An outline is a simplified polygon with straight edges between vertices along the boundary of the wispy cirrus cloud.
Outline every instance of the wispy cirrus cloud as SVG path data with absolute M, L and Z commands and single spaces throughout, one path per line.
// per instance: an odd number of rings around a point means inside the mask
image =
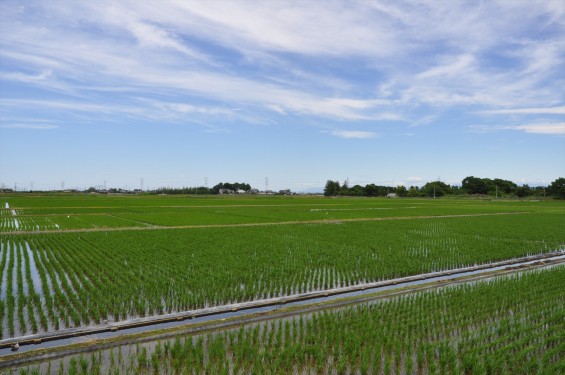
M 534 114 L 540 114 L 561 115 L 565 115 L 565 106 L 561 106 L 557 107 L 550 107 L 528 108 L 519 108 L 501 109 L 480 111 L 479 114 L 500 115 L 504 115 L 527 114 L 525 115 Z
M 10 123 L 6 123 L 8 124 L 4 124 L 0 125 L 0 128 L 9 129 L 18 129 L 39 130 L 51 130 L 59 128 L 59 125 L 49 124 L 36 124 Z
M 214 106 L 195 105 L 181 102 L 170 102 L 138 98 L 138 100 L 122 105 L 115 103 L 94 103 L 76 100 L 50 100 L 28 99 L 5 99 L 0 101 L 5 111 L 17 112 L 23 108 L 31 108 L 40 109 L 44 112 L 57 113 L 64 111 L 68 117 L 96 120 L 102 115 L 111 116 L 125 115 L 146 120 L 164 120 L 176 122 L 184 122 L 188 119 L 192 122 L 204 124 L 201 119 L 220 116 L 242 118 L 237 112 L 229 108 Z M 10 124 L 6 127 L 15 127 Z M 38 125 L 38 129 L 44 126 Z M 50 124 L 44 127 L 49 128 Z
M 328 133 L 330 134 L 337 137 L 345 139 L 367 139 L 374 138 L 378 136 L 378 134 L 374 132 L 362 131 L 340 130 L 335 130 Z
M 562 18 L 565 9 L 558 1 L 516 2 L 509 4 L 488 3 L 422 4 L 416 7 L 409 1 L 356 3 L 336 1 L 321 7 L 316 3 L 238 1 L 212 2 L 165 0 L 158 2 L 108 1 L 71 3 L 55 0 L 48 5 L 33 1 L 15 6 L 8 0 L 1 7 L 3 29 L 11 31 L 0 36 L 0 51 L 6 64 L 0 78 L 85 98 L 85 102 L 97 105 L 100 91 L 112 92 L 125 105 L 135 107 L 138 97 L 166 96 L 169 102 L 184 102 L 186 96 L 195 97 L 196 102 L 211 101 L 210 107 L 245 106 L 256 112 L 267 109 L 277 116 L 294 115 L 310 119 L 322 118 L 343 121 L 415 122 L 446 108 L 457 107 L 465 111 L 502 111 L 511 106 L 535 108 L 547 102 L 563 103 L 562 81 L 549 79 L 563 64 Z M 533 39 L 529 30 L 540 21 L 544 21 L 543 37 Z M 196 108 L 201 104 L 185 103 Z
M 527 133 L 535 134 L 552 135 L 565 135 L 565 122 L 561 123 L 539 123 L 516 125 L 473 125 L 469 128 L 473 131 L 481 133 L 487 133 L 496 131 L 507 130 L 521 131 Z
M 504 130 L 513 130 L 522 131 L 528 133 L 538 134 L 559 135 L 565 135 L 565 122 L 563 123 L 547 123 L 535 124 L 519 125 L 509 126 L 511 125 L 504 126 L 500 126 L 499 129 Z
M 446 2 L 398 0 L 307 2 L 248 0 L 167 0 L 29 1 L 0 0 L 0 127 L 13 138 L 1 137 L 0 158 L 7 175 L 26 180 L 34 167 L 18 155 L 19 142 L 35 141 L 41 146 L 41 132 L 7 131 L 8 126 L 51 129 L 60 125 L 61 140 L 70 139 L 69 128 L 79 136 L 89 127 L 102 125 L 115 136 L 114 159 L 140 145 L 147 135 L 137 131 L 138 142 L 129 142 L 132 127 L 163 135 L 162 147 L 172 148 L 171 132 L 154 131 L 170 125 L 170 129 L 203 147 L 217 150 L 213 157 L 231 159 L 235 151 L 229 147 L 217 147 L 218 142 L 263 145 L 291 140 L 302 145 L 313 136 L 323 138 L 308 150 L 340 137 L 345 152 L 303 173 L 314 181 L 324 181 L 339 168 L 338 156 L 348 163 L 347 170 L 372 167 L 356 155 L 358 143 L 370 146 L 370 138 L 383 137 L 385 147 L 362 149 L 380 158 L 391 150 L 399 150 L 394 161 L 383 166 L 382 174 L 389 174 L 390 182 L 406 181 L 403 176 L 435 176 L 437 168 L 456 169 L 479 169 L 494 176 L 496 167 L 511 171 L 517 150 L 503 137 L 466 137 L 466 131 L 518 133 L 526 146 L 520 149 L 533 165 L 561 145 L 563 108 L 565 104 L 565 4 L 562 0 L 466 1 Z M 304 168 L 305 155 L 276 155 L 277 147 L 260 155 L 250 147 L 239 147 L 237 153 L 256 164 L 264 161 L 272 171 L 280 160 Z M 485 163 L 482 154 L 469 160 L 478 138 L 501 150 Z M 546 176 L 561 175 L 562 166 L 553 161 L 532 168 Z M 430 144 L 450 155 L 449 163 L 419 157 L 430 152 Z M 173 162 L 183 157 L 168 158 L 160 173 L 174 174 L 187 167 Z M 194 166 L 194 173 L 223 175 L 226 168 L 223 162 L 214 168 Z M 93 170 L 106 170 L 96 164 L 100 157 L 89 158 Z M 38 148 L 28 152 L 30 158 L 41 159 Z M 141 154 L 136 164 L 152 164 Z M 77 137 L 77 143 L 87 144 L 91 137 Z M 192 148 L 184 148 L 178 152 L 188 156 Z M 268 173 L 258 164 L 255 173 Z
M 10 80 L 23 82 L 27 83 L 31 83 L 43 81 L 50 77 L 52 74 L 52 70 L 46 70 L 38 74 L 27 74 L 19 72 L 0 72 L 0 80 Z

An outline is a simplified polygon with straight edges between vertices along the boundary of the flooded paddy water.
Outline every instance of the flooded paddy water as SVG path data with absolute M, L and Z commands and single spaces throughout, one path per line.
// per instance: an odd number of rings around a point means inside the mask
M 310 215 L 337 215 L 333 223 L 287 221 L 282 229 L 259 228 L 256 232 L 218 224 L 217 230 L 202 226 L 198 229 L 174 229 L 175 221 L 169 227 L 137 234 L 106 233 L 102 226 L 95 235 L 80 233 L 82 228 L 106 218 L 103 212 L 92 214 L 92 222 L 81 221 L 79 215 L 31 213 L 27 208 L 21 210 L 5 205 L 0 212 L 0 233 L 7 236 L 0 241 L 0 296 L 2 302 L 14 301 L 13 316 L 3 313 L 0 358 L 10 358 L 12 344 L 19 343 L 18 354 L 73 344 L 89 345 L 100 340 L 127 340 L 128 335 L 152 335 L 155 330 L 194 330 L 197 338 L 199 325 L 208 323 L 207 330 L 248 323 L 263 325 L 262 319 L 289 314 L 285 319 L 295 319 L 293 311 L 307 311 L 314 304 L 333 305 L 363 301 L 372 305 L 376 292 L 390 296 L 427 288 L 489 277 L 492 272 L 513 272 L 514 268 L 551 267 L 540 262 L 565 262 L 562 237 L 556 234 L 554 218 L 537 218 L 534 214 L 519 212 L 511 218 L 507 212 L 469 212 L 469 220 L 448 211 L 436 219 L 433 215 L 406 217 L 420 202 L 403 207 L 401 222 L 354 226 L 340 219 L 348 217 L 361 221 L 378 218 L 377 212 L 394 212 L 392 207 L 320 207 L 303 209 Z M 84 350 L 91 362 L 111 363 L 112 359 L 138 354 L 141 346 L 153 350 L 157 344 L 153 341 L 97 351 L 94 360 L 89 351 L 104 348 L 98 344 Z M 226 289 L 235 284 L 236 292 L 223 295 L 209 293 L 196 303 L 194 295 L 209 285 L 212 291 Z M 219 238 L 226 232 L 231 239 L 214 259 L 211 254 L 218 241 L 208 241 L 207 237 Z M 269 259 L 283 253 L 273 264 L 256 262 L 270 248 Z M 484 262 L 537 253 L 541 255 L 490 264 Z M 130 226 L 145 214 L 136 208 L 127 219 Z M 250 277 L 241 277 L 243 271 L 256 264 L 260 271 Z M 166 262 L 158 263 L 157 254 L 163 259 L 179 259 L 177 268 Z M 136 293 L 120 293 L 129 285 L 147 286 L 135 289 Z M 234 254 L 243 259 L 241 267 L 234 261 L 224 262 Z M 116 293 L 98 293 L 115 282 Z M 391 271 L 379 273 L 381 268 L 390 264 Z M 81 314 L 76 321 L 70 314 L 73 310 Z M 234 239 L 236 234 L 242 236 L 241 247 Z M 205 282 L 191 284 L 190 276 Z M 330 233 L 343 233 L 343 238 L 331 237 Z M 230 218 L 237 218 L 240 213 L 233 209 Z M 202 236 L 207 241 L 195 242 L 196 235 Z M 47 305 L 55 301 L 52 316 Z M 4 222 L 11 228 L 7 232 L 1 229 Z M 57 309 L 68 302 L 67 312 Z M 260 240 L 265 242 L 263 247 L 253 245 Z M 213 258 L 210 266 L 201 260 Z M 219 285 L 218 278 L 230 282 Z M 339 258 L 344 252 L 353 256 Z M 154 305 L 148 302 L 157 295 Z M 43 234 L 46 227 L 54 230 Z M 252 216 L 243 211 L 241 217 Z
M 94 326 L 65 329 L 50 333 L 31 335 L 10 339 L 0 340 L 0 356 L 11 354 L 11 345 L 17 342 L 20 344 L 19 352 L 48 348 L 102 339 L 108 339 L 130 334 L 136 334 L 158 330 L 188 326 L 211 321 L 219 321 L 256 314 L 275 312 L 283 308 L 298 307 L 372 295 L 379 293 L 399 291 L 425 284 L 435 284 L 440 285 L 445 282 L 462 280 L 507 270 L 518 270 L 532 266 L 548 266 L 565 262 L 565 251 L 551 253 L 483 265 L 430 273 L 372 283 L 351 286 L 263 300 L 246 302 L 144 318 L 140 318 Z
M 18 363 L 32 369 L 37 369 L 42 373 L 56 373 L 61 365 L 68 369 L 69 365 L 78 365 L 82 362 L 84 366 L 95 364 L 102 370 L 115 367 L 126 369 L 137 368 L 139 358 L 144 356 L 144 352 L 160 351 L 164 345 L 170 347 L 176 343 L 180 337 L 204 347 L 205 351 L 209 350 L 206 342 L 217 334 L 225 335 L 225 329 L 230 329 L 245 324 L 246 331 L 257 328 L 260 332 L 268 326 L 272 328 L 273 324 L 283 327 L 287 321 L 296 323 L 297 319 L 308 320 L 320 309 L 338 311 L 360 303 L 364 305 L 378 304 L 399 296 L 451 287 L 460 283 L 480 283 L 495 279 L 501 279 L 516 272 L 525 273 L 541 268 L 547 269 L 561 266 L 565 260 L 565 253 L 545 260 L 549 263 L 544 264 L 537 259 L 505 266 L 497 266 L 487 270 L 470 271 L 464 275 L 448 275 L 433 277 L 426 280 L 415 280 L 388 286 L 382 288 L 335 296 L 324 297 L 307 301 L 290 302 L 283 306 L 224 313 L 213 316 L 195 318 L 188 323 L 179 322 L 188 329 L 158 336 L 127 340 L 123 342 L 103 343 L 90 349 L 86 347 L 71 347 L 66 351 L 39 356 L 41 362 L 31 363 L 24 360 L 0 363 L 0 368 L 10 366 L 8 374 L 19 372 Z M 43 348 L 65 344 L 85 344 L 117 334 L 123 335 L 143 332 L 145 328 L 139 327 L 124 330 L 68 339 L 58 343 L 43 343 L 30 349 Z M 290 310 L 286 309 L 292 306 L 315 303 L 313 302 L 327 302 L 319 308 Z M 175 324 L 164 324 L 157 326 L 152 326 L 151 329 L 179 326 Z M 194 326 L 210 320 L 212 324 L 203 326 L 190 330 L 190 326 Z M 422 288 L 406 289 L 409 285 L 416 286 L 423 284 L 428 285 Z M 347 297 L 361 296 L 368 295 L 365 299 L 352 299 L 348 301 Z M 260 311 L 273 313 L 265 315 L 256 314 Z M 508 272 L 498 275 L 493 270 Z M 374 293 L 385 291 L 391 292 L 378 295 Z M 440 283 L 449 279 L 455 283 Z M 252 319 L 245 319 L 245 315 L 251 315 Z M 241 316 L 242 320 L 232 318 Z M 469 278 L 470 273 L 475 276 Z M 208 359 L 203 358 L 204 363 Z

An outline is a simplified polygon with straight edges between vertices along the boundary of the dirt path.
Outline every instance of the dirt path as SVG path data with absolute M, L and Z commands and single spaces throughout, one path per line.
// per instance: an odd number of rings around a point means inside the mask
M 143 227 L 111 227 L 51 230 L 39 231 L 26 231 L 0 232 L 0 234 L 8 235 L 29 235 L 33 234 L 66 233 L 100 232 L 117 231 L 133 231 L 156 230 L 183 229 L 214 228 L 243 227 L 255 227 L 281 225 L 310 224 L 337 224 L 349 222 L 383 221 L 400 220 L 411 220 L 430 219 L 453 218 L 491 216 L 514 215 L 521 215 L 530 213 L 532 212 L 504 212 L 500 213 L 463 214 L 445 215 L 409 216 L 390 217 L 368 218 L 327 219 L 311 220 L 299 220 L 279 222 L 243 223 L 233 224 L 215 224 L 193 225 L 169 226 L 160 226 L 156 225 Z

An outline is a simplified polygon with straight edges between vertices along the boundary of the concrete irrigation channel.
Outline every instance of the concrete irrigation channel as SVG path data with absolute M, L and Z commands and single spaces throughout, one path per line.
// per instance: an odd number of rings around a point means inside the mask
M 413 292 L 419 290 L 433 288 L 454 283 L 465 282 L 500 273 L 565 263 L 565 250 L 554 252 L 512 259 L 498 262 L 448 270 L 338 288 L 232 304 L 143 318 L 92 326 L 63 329 L 58 331 L 0 340 L 0 368 L 16 365 L 27 359 L 10 358 L 12 353 L 18 355 L 26 352 L 100 340 L 109 340 L 128 335 L 136 335 L 175 328 L 195 326 L 207 322 L 219 322 L 214 328 L 222 327 L 224 321 L 231 320 L 224 325 L 244 324 L 251 318 L 295 306 L 297 309 L 293 312 L 287 310 L 284 315 L 291 315 L 303 312 L 308 305 L 322 304 L 326 307 L 333 302 L 337 304 L 359 302 L 363 300 L 363 295 L 367 295 L 366 299 L 377 298 L 368 296 L 386 291 L 385 297 Z M 18 349 L 16 354 L 13 349 L 17 343 Z M 349 300 L 353 300 L 348 302 L 338 302 Z

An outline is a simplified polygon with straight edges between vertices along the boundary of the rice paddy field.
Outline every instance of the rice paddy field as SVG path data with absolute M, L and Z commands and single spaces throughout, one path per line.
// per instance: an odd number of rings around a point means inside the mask
M 115 347 L 88 354 L 72 355 L 15 369 L 20 374 L 244 374 L 252 373 L 283 374 L 562 374 L 565 370 L 565 265 L 546 270 L 534 271 L 473 284 L 465 284 L 376 302 L 252 324 L 239 328 L 178 337 L 174 339 Z
M 53 195 L 22 195 L 0 196 L 0 339 L 127 320 L 137 318 L 352 285 L 556 251 L 565 250 L 565 202 L 548 200 L 410 199 L 253 196 L 232 197 Z M 54 368 L 28 368 L 32 372 L 93 373 L 261 373 L 268 362 L 275 373 L 504 373 L 551 372 L 563 368 L 565 276 L 562 266 L 482 284 L 449 288 L 374 304 L 364 305 L 207 335 L 192 336 L 157 345 L 123 348 L 129 355 L 111 351 L 61 362 Z

